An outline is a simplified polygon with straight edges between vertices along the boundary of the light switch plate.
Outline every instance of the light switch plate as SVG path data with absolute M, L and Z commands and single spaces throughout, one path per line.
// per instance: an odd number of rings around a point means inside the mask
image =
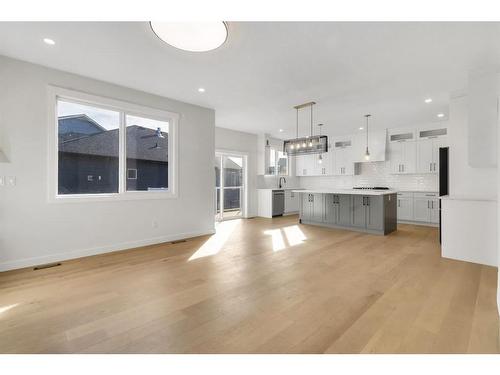
M 5 184 L 5 178 L 4 176 L 0 176 L 0 186 L 4 186 Z
M 10 186 L 15 186 L 16 184 L 16 177 L 14 176 L 8 176 L 7 179 L 7 184 Z

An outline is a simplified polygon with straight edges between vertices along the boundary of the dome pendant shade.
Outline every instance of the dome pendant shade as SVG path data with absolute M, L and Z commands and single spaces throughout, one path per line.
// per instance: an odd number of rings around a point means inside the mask
M 228 34 L 227 28 L 225 22 L 157 22 L 151 21 L 150 24 L 153 31 L 159 39 L 172 46 L 182 50 L 194 52 L 204 52 L 216 49 L 222 45 L 226 41 Z

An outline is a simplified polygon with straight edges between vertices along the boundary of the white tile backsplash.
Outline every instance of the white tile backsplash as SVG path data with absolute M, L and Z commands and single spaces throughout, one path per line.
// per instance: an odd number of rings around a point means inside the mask
M 319 188 L 351 188 L 355 186 L 385 186 L 396 190 L 405 191 L 438 191 L 438 175 L 432 174 L 423 174 L 401 175 L 390 174 L 390 162 L 373 162 L 371 163 L 359 163 L 357 166 L 359 174 L 352 176 L 333 176 L 299 177 L 301 187 L 310 189 Z

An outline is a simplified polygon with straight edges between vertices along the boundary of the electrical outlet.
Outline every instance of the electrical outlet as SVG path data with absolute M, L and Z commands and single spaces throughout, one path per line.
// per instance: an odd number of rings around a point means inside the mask
M 16 177 L 14 176 L 8 176 L 7 179 L 7 184 L 10 186 L 15 186 L 16 184 Z

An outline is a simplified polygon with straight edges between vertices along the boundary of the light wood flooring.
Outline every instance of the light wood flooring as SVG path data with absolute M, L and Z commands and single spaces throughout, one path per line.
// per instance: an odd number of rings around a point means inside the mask
M 498 353 L 498 317 L 496 309 L 496 268 L 444 259 L 440 256 L 437 229 L 420 226 L 400 225 L 398 231 L 388 236 L 378 236 L 297 224 L 297 216 L 273 219 L 236 220 L 223 223 L 214 237 L 199 237 L 182 243 L 158 245 L 64 262 L 60 267 L 35 271 L 29 269 L 0 273 L 0 352 L 7 353 Z

